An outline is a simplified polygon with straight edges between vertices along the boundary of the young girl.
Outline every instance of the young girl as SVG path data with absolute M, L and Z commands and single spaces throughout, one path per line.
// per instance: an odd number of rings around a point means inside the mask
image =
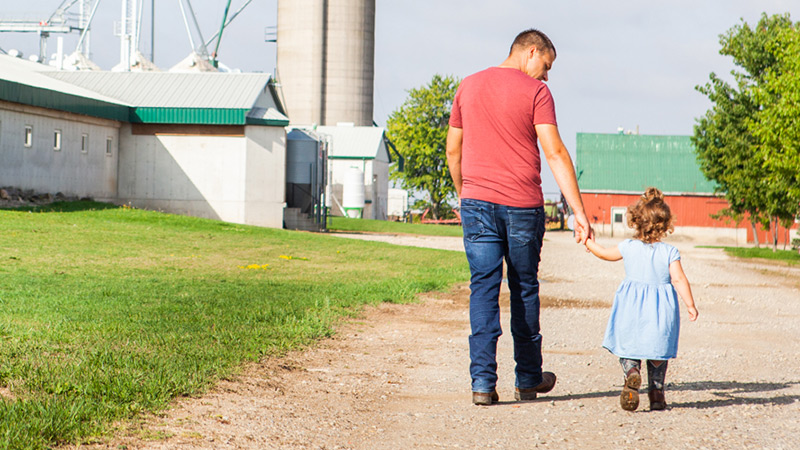
M 634 239 L 627 239 L 614 248 L 604 248 L 591 239 L 587 240 L 586 246 L 595 256 L 608 261 L 623 260 L 627 276 L 616 292 L 603 343 L 604 347 L 620 358 L 625 380 L 620 399 L 621 408 L 631 411 L 637 409 L 639 402 L 638 390 L 642 381 L 640 371 L 641 358 L 647 360 L 650 410 L 665 410 L 664 383 L 668 359 L 676 357 L 680 323 L 678 293 L 686 305 L 690 321 L 696 321 L 698 314 L 689 283 L 683 271 L 678 250 L 674 247 L 659 241 L 668 233 L 673 231 L 671 212 L 660 190 L 650 186 L 637 203 L 628 208 L 628 225 L 635 229 Z

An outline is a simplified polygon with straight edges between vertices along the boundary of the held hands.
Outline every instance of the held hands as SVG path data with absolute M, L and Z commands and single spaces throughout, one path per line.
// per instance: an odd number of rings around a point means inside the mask
M 594 242 L 594 237 L 593 235 L 589 237 L 582 243 L 585 247 L 585 251 L 588 253 L 592 253 L 590 247 L 593 245 L 597 245 L 595 241 Z
M 594 237 L 593 229 L 591 227 L 587 219 L 584 215 L 575 215 L 575 233 L 576 243 L 578 243 L 586 245 L 587 239 L 593 239 Z

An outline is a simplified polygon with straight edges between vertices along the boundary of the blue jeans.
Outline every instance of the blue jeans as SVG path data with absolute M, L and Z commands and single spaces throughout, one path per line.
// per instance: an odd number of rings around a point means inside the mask
M 516 386 L 520 388 L 534 388 L 542 382 L 541 338 L 539 320 L 540 309 L 538 271 L 545 221 L 543 208 L 517 208 L 471 199 L 461 199 L 461 211 L 465 249 L 471 272 L 470 318 L 472 334 L 469 338 L 471 364 L 472 392 L 491 392 L 495 389 L 497 378 L 497 364 L 496 359 L 497 341 L 502 332 L 500 324 L 499 294 L 503 276 L 503 259 L 507 264 L 507 276 L 510 293 L 511 329 L 514 346 Z

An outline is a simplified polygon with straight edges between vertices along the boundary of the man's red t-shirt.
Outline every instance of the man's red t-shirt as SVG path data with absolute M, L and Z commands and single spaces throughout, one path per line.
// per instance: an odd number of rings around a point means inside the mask
M 547 85 L 517 69 L 492 67 L 467 77 L 461 82 L 455 97 L 449 122 L 450 126 L 463 129 L 462 153 L 461 167 L 463 182 L 461 197 L 516 207 L 538 207 L 544 204 L 541 186 L 541 161 L 534 124 L 556 124 L 554 101 Z

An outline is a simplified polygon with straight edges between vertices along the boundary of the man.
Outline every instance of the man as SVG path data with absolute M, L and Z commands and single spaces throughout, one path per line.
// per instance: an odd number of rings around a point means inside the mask
M 592 233 L 582 202 L 571 158 L 559 135 L 552 96 L 545 82 L 556 57 L 554 45 L 544 33 L 532 29 L 520 33 L 513 42 L 509 56 L 500 66 L 489 68 L 463 79 L 456 94 L 450 119 L 446 150 L 450 172 L 460 199 L 465 248 L 471 271 L 470 319 L 471 323 L 470 349 L 473 404 L 488 405 L 498 401 L 496 351 L 498 338 L 501 334 L 498 299 L 503 276 L 503 259 L 507 264 L 507 278 L 511 296 L 511 327 L 516 365 L 515 399 L 532 400 L 540 393 L 550 392 L 556 383 L 556 374 L 542 371 L 538 269 L 545 222 L 541 184 L 541 164 L 537 139 L 563 195 L 574 211 L 577 242 L 584 242 Z

